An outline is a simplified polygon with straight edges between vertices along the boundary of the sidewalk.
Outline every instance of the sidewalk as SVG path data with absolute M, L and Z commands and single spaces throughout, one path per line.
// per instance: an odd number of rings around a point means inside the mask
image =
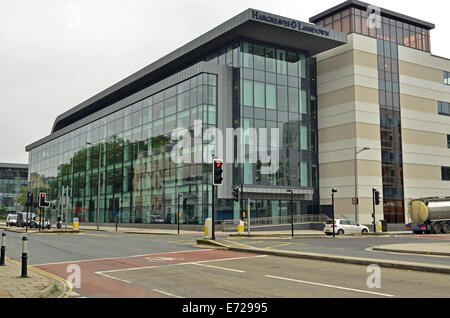
M 21 264 L 7 258 L 5 261 L 5 266 L 0 266 L 0 298 L 44 298 L 51 295 L 56 283 L 53 279 L 41 273 L 29 266 L 28 269 L 28 278 L 21 278 Z

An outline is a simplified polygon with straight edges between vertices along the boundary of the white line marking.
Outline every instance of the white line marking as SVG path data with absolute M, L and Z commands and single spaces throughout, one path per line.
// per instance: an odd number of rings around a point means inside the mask
M 83 260 L 73 261 L 58 262 L 33 265 L 31 265 L 35 267 L 39 266 L 54 265 L 64 264 L 81 263 L 95 261 L 111 260 L 131 258 L 135 258 L 147 256 L 160 255 L 170 254 L 181 253 L 194 252 L 211 251 L 211 249 L 202 249 L 198 250 L 189 250 L 170 252 L 164 252 L 149 254 L 135 255 L 131 256 L 115 257 L 96 259 Z
M 229 271 L 241 273 L 247 273 L 244 271 L 232 269 L 221 267 L 209 265 L 198 263 L 192 263 L 192 265 L 194 265 L 206 267 L 217 269 L 219 269 Z
M 131 282 L 129 281 L 114 277 L 103 273 L 97 272 L 94 273 L 111 279 L 112 279 L 126 283 L 131 284 Z
M 152 289 L 153 291 L 166 295 L 170 297 L 179 298 L 185 298 L 180 296 L 179 296 L 168 293 L 157 289 Z
M 267 257 L 267 255 L 259 255 L 257 256 L 239 257 L 233 258 L 221 259 L 211 260 L 201 261 L 189 262 L 173 264 L 163 265 L 148 266 L 144 267 L 139 267 L 123 269 L 111 270 L 96 272 L 97 274 L 110 273 L 129 271 L 139 270 L 144 269 L 150 269 L 164 267 L 181 266 L 186 265 L 190 265 L 202 263 L 207 263 L 223 261 L 237 260 L 241 259 L 258 258 Z
M 331 288 L 346 290 L 351 291 L 376 295 L 387 297 L 396 297 L 393 295 L 385 294 L 367 291 L 343 287 L 330 285 L 305 281 L 292 279 L 274 276 L 269 275 L 265 275 L 265 277 L 294 282 L 319 286 Z

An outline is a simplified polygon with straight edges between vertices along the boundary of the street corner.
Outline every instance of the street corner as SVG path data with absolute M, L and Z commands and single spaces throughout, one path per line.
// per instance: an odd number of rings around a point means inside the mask
M 0 266 L 0 298 L 42 298 L 53 297 L 59 293 L 60 288 L 58 287 L 59 283 L 57 279 L 51 275 L 42 271 L 36 269 L 30 266 L 27 271 L 27 275 L 22 278 L 22 263 L 6 258 L 4 266 Z

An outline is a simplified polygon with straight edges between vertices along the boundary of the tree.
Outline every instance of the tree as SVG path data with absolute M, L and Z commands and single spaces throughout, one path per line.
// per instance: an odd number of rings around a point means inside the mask
M 18 197 L 17 199 L 17 203 L 21 205 L 22 207 L 26 207 L 27 199 L 27 194 L 28 190 L 27 186 L 23 186 L 21 189 L 21 193 Z

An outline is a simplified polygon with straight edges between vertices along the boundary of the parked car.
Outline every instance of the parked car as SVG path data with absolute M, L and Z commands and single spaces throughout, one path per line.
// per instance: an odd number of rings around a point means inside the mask
M 335 233 L 338 235 L 350 234 L 355 233 L 367 233 L 369 232 L 369 228 L 358 223 L 354 221 L 343 219 L 335 219 Z M 324 230 L 325 234 L 330 235 L 334 234 L 333 233 L 333 220 L 329 220 L 326 224 Z
M 163 224 L 164 222 L 164 218 L 163 220 L 162 216 L 158 215 L 151 215 L 150 218 L 150 222 L 153 224 Z
M 31 223 L 30 227 L 34 228 L 38 228 L 40 227 L 44 229 L 51 229 L 51 223 L 48 219 L 44 218 L 44 220 L 39 220 L 39 218 L 38 217 L 34 217 L 31 222 Z
M 17 214 L 8 214 L 7 217 L 6 222 L 6 226 L 17 226 Z

